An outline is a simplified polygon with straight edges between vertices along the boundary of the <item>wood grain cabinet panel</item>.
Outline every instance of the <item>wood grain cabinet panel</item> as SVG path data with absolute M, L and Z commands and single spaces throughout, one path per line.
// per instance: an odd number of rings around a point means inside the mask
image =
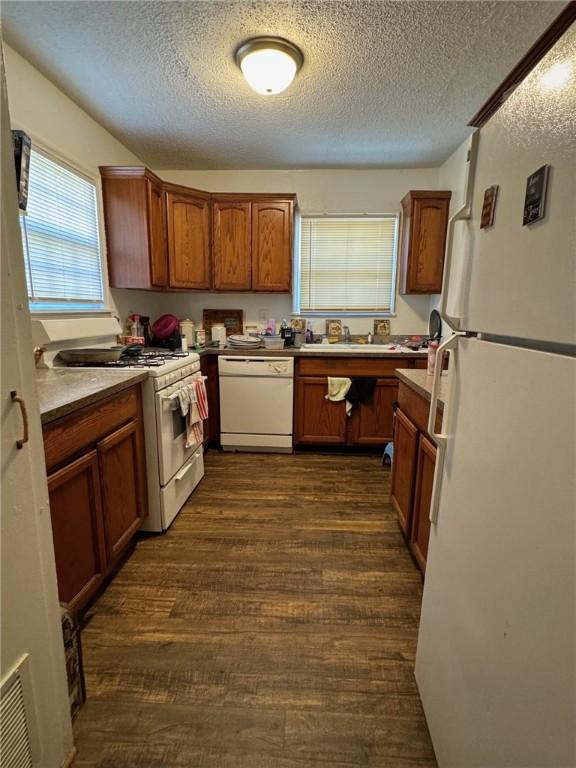
M 214 289 L 223 291 L 250 290 L 252 286 L 252 242 L 251 219 L 252 211 L 250 202 L 214 198 L 212 204 L 212 221 L 213 233 L 212 248 L 214 283 Z
M 420 435 L 418 450 L 418 455 L 416 479 L 413 508 L 413 520 L 410 538 L 410 546 L 414 556 L 421 570 L 425 571 L 431 525 L 429 517 L 430 511 L 435 468 L 437 448 L 426 436 Z
M 108 275 L 110 286 L 114 288 L 127 288 L 150 289 L 166 287 L 167 281 L 167 257 L 165 233 L 165 216 L 161 180 L 143 167 L 101 166 L 100 170 L 102 186 L 104 220 L 107 245 Z
M 381 378 L 377 380 L 373 396 L 370 401 L 358 404 L 352 412 L 349 425 L 349 443 L 353 445 L 379 446 L 393 439 L 393 405 L 397 398 L 398 388 L 398 380 Z
M 147 513 L 146 467 L 140 386 L 136 385 L 95 404 L 84 407 L 45 426 L 43 431 L 56 566 L 60 599 L 70 605 L 73 611 L 81 611 L 112 572 Z
M 253 272 L 252 289 L 256 291 L 277 292 L 291 292 L 292 258 L 292 233 L 293 203 L 289 201 L 260 201 L 252 203 L 252 266 Z
M 326 399 L 327 389 L 327 377 L 296 377 L 296 397 L 295 442 L 303 444 L 345 444 L 347 440 L 347 419 L 344 402 L 332 402 Z
M 210 231 L 209 227 L 210 215 L 209 195 L 203 196 L 199 194 L 166 191 L 166 203 L 168 238 L 168 255 L 169 287 L 193 290 L 206 290 L 211 288 L 210 257 Z
M 391 502 L 396 511 L 401 528 L 406 536 L 410 536 L 412 517 L 412 509 L 417 462 L 418 440 L 418 429 L 412 422 L 401 410 L 397 408 L 394 421 L 394 455 L 392 467 L 391 488 Z
M 59 596 L 60 601 L 67 603 L 73 611 L 85 604 L 93 595 L 102 582 L 106 568 L 105 541 L 101 505 L 100 482 L 97 451 L 92 450 L 80 458 L 48 476 L 48 486 Z
M 219 386 L 218 359 L 217 355 L 203 355 L 200 360 L 201 371 L 207 378 L 205 383 L 207 392 L 209 414 L 208 419 L 204 421 L 204 444 L 211 443 L 216 444 L 220 444 L 220 419 Z
M 442 287 L 445 247 L 451 191 L 411 191 L 402 199 L 403 215 L 400 266 L 400 293 L 405 294 L 432 294 L 441 292 Z
M 216 195 L 163 181 L 144 166 L 101 166 L 101 175 L 110 285 L 115 288 L 291 292 L 293 221 L 296 198 L 294 194 L 222 194 Z
M 166 237 L 166 216 L 164 195 L 161 184 L 148 179 L 147 184 L 148 208 L 148 233 L 150 248 L 150 264 L 151 282 L 154 287 L 166 287 L 168 282 L 167 246 Z
M 134 420 L 99 442 L 97 447 L 100 467 L 102 494 L 102 503 L 105 525 L 105 534 L 109 561 L 115 560 L 126 546 L 133 535 L 137 531 L 146 512 L 146 499 L 145 480 L 142 470 L 144 463 L 143 438 L 140 423 Z

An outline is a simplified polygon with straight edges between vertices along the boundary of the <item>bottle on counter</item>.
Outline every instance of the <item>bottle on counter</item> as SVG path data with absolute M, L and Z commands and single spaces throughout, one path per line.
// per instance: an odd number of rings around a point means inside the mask
M 206 337 L 205 330 L 201 327 L 195 330 L 195 345 L 197 349 L 205 346 L 206 342 Z
M 195 341 L 194 328 L 194 322 L 188 318 L 180 321 L 180 331 L 181 335 L 186 337 L 188 346 L 193 346 Z
M 439 344 L 437 341 L 430 341 L 428 346 L 427 369 L 427 375 L 433 375 L 434 373 L 436 364 L 437 352 Z
M 310 344 L 314 343 L 314 335 L 312 329 L 312 324 L 311 320 L 306 322 L 305 343 Z

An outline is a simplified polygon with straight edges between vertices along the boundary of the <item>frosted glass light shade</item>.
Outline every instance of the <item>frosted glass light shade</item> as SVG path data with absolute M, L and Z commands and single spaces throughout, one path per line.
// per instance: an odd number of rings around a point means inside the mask
M 277 38 L 255 38 L 242 45 L 236 52 L 236 60 L 246 80 L 253 90 L 262 95 L 271 95 L 281 93 L 291 84 L 303 60 L 300 50 L 288 41 Z

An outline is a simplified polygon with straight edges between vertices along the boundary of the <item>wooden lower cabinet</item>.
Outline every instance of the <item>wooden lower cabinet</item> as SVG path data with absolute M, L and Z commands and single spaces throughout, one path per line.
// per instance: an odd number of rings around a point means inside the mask
M 412 519 L 412 528 L 410 536 L 410 548 L 422 571 L 425 571 L 431 524 L 429 518 L 437 450 L 435 445 L 423 435 L 420 435 L 418 447 L 418 460 Z
M 398 396 L 399 384 L 395 374 L 397 367 L 412 368 L 419 359 L 415 357 L 398 360 L 390 358 L 371 359 L 351 357 L 326 356 L 302 357 L 296 359 L 294 429 L 294 445 L 304 444 L 329 445 L 345 445 L 353 447 L 382 448 L 394 438 L 394 404 Z M 376 382 L 372 396 L 365 402 L 357 404 L 353 409 L 351 415 L 347 417 L 345 402 L 332 402 L 325 399 L 328 389 L 328 377 L 361 378 L 374 378 Z
M 205 384 L 207 393 L 208 405 L 208 418 L 204 423 L 204 446 L 210 443 L 220 445 L 220 420 L 219 389 L 218 356 L 214 355 L 205 354 L 200 357 L 201 373 L 207 377 Z
M 406 536 L 410 536 L 411 530 L 413 496 L 417 462 L 418 440 L 418 429 L 399 408 L 395 413 L 394 442 L 394 456 L 392 468 L 391 489 L 391 502 L 397 514 L 400 526 Z
M 82 610 L 117 564 L 147 513 L 146 469 L 139 386 L 62 418 L 44 428 L 44 442 L 48 473 L 48 486 L 59 595 L 59 599 L 69 605 L 72 611 Z
M 144 463 L 143 448 L 139 423 L 134 420 L 98 443 L 97 448 L 101 471 L 102 502 L 106 536 L 107 554 L 109 561 L 116 560 L 140 526 L 145 502 L 146 487 L 143 471 Z
M 347 417 L 345 407 L 345 402 L 333 402 L 326 399 L 327 389 L 327 377 L 297 377 L 296 386 L 295 442 L 305 444 L 347 444 Z
M 395 416 L 394 443 L 390 500 L 397 514 L 399 524 L 409 544 L 412 553 L 421 571 L 425 572 L 431 525 L 429 519 L 436 461 L 437 449 L 427 433 L 429 409 L 429 401 L 416 391 L 402 382 L 399 387 L 399 404 Z M 437 412 L 435 429 L 440 430 L 442 421 L 442 414 Z
M 48 481 L 52 527 L 59 595 L 60 600 L 68 604 L 73 612 L 85 604 L 93 595 L 102 582 L 106 569 L 106 556 L 105 539 L 101 501 L 97 450 L 93 450 L 50 475 Z
M 398 384 L 395 379 L 383 378 L 377 380 L 372 398 L 367 402 L 358 404 L 354 409 L 350 417 L 348 431 L 349 437 L 348 444 L 362 446 L 379 446 L 393 439 L 393 405 L 397 398 Z

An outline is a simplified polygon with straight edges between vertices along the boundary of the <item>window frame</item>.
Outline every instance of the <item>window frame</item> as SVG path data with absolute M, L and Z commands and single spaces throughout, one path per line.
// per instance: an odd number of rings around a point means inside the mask
M 337 313 L 338 317 L 372 317 L 385 318 L 397 316 L 396 309 L 399 253 L 400 241 L 400 228 L 401 216 L 400 212 L 359 213 L 331 212 L 299 212 L 295 222 L 294 256 L 293 275 L 293 306 L 292 317 L 329 318 L 334 317 Z M 321 310 L 301 310 L 300 303 L 301 243 L 301 220 L 309 218 L 334 218 L 357 219 L 391 218 L 395 219 L 395 227 L 391 284 L 390 310 L 386 311 L 336 310 L 327 311 Z
M 29 311 L 32 318 L 43 319 L 68 319 L 112 316 L 113 312 L 108 277 L 108 269 L 106 251 L 106 240 L 103 219 L 103 211 L 101 181 L 98 174 L 91 172 L 79 163 L 68 158 L 36 137 L 32 131 L 22 128 L 32 139 L 32 152 L 36 151 L 54 163 L 61 166 L 66 170 L 80 177 L 94 186 L 96 193 L 96 220 L 99 244 L 100 270 L 102 282 L 102 299 L 100 307 L 82 309 L 70 302 L 72 307 L 68 310 L 63 307 L 51 310 L 46 308 L 34 309 L 34 302 L 26 290 Z M 19 211 L 19 217 L 27 217 L 25 212 Z M 22 243 L 22 254 L 25 261 L 26 257 Z

